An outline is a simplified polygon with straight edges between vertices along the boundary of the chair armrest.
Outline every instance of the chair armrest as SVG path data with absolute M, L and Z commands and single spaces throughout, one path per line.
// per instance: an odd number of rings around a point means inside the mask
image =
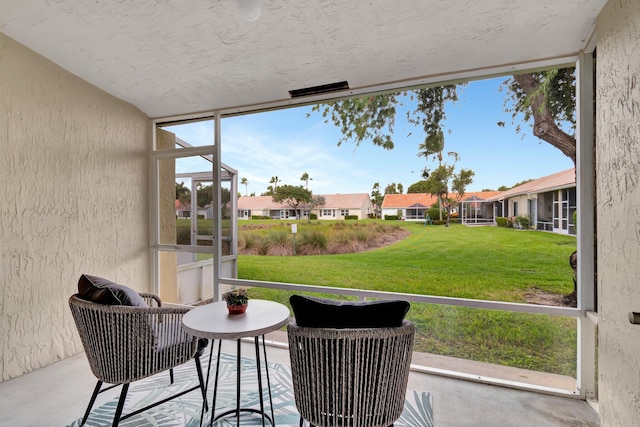
M 196 354 L 198 342 L 197 338 L 187 333 L 182 326 L 182 316 L 191 309 L 187 307 L 138 307 L 103 305 L 81 300 L 73 295 L 69 301 L 89 363 L 95 376 L 105 382 L 115 384 L 130 382 L 158 373 L 186 362 Z
M 161 307 L 162 305 L 161 299 L 157 295 L 150 293 L 139 293 L 139 294 L 145 301 L 149 306 L 150 307 Z

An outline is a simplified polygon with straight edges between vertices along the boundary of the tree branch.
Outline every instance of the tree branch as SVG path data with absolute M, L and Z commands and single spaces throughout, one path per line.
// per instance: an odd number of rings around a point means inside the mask
M 544 94 L 540 89 L 540 82 L 538 82 L 533 74 L 521 74 L 512 76 L 529 98 L 531 113 L 534 119 L 533 134 L 537 137 L 547 142 L 558 149 L 576 164 L 576 142 L 575 138 L 561 130 L 556 123 L 547 103 Z

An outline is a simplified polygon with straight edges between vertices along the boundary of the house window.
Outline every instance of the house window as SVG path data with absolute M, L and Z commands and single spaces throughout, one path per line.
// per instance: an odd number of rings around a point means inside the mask
M 335 210 L 329 209 L 322 209 L 321 212 L 321 216 L 326 217 L 335 217 Z
M 340 212 L 340 216 L 344 217 L 349 215 L 349 210 L 347 209 L 342 209 Z
M 518 215 L 518 202 L 513 202 L 513 215 L 514 217 Z

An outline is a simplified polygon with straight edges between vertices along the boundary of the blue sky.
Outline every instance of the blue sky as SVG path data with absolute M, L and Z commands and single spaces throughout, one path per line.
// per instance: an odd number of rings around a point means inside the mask
M 315 194 L 344 193 L 370 193 L 375 182 L 379 182 L 382 190 L 390 183 L 402 183 L 404 189 L 421 179 L 420 173 L 427 164 L 425 159 L 417 156 L 418 146 L 424 139 L 424 133 L 406 122 L 404 112 L 398 114 L 394 131 L 395 149 L 388 151 L 364 141 L 358 148 L 350 141 L 337 146 L 342 134 L 332 123 L 325 123 L 320 113 L 311 113 L 311 106 L 222 119 L 222 161 L 237 170 L 239 178 L 248 178 L 248 194 L 265 192 L 272 176 L 278 176 L 282 184 L 304 185 L 300 178 L 305 171 L 312 179 L 308 187 Z M 474 182 L 467 187 L 467 191 L 479 191 L 485 188 L 495 189 L 502 185 L 510 186 L 526 179 L 537 178 L 573 167 L 573 163 L 558 150 L 531 135 L 529 124 L 522 124 L 523 132 L 517 135 L 510 113 L 504 112 L 505 92 L 498 92 L 503 78 L 471 82 L 459 91 L 459 101 L 447 106 L 447 119 L 445 123 L 445 152 L 456 151 L 460 157 L 455 169 L 465 168 L 475 171 Z M 211 123 L 197 123 L 172 129 L 182 138 L 195 145 L 211 144 L 212 128 Z M 239 190 L 244 195 L 246 186 L 240 185 Z M 497 126 L 498 121 L 505 122 L 505 127 Z

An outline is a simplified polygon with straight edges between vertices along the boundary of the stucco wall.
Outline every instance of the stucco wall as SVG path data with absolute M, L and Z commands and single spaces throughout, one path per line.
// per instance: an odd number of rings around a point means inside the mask
M 148 160 L 150 121 L 139 110 L 95 88 L 0 33 L 0 377 L 0 381 L 16 377 L 82 350 L 67 302 L 68 297 L 76 291 L 80 273 L 101 275 L 141 290 L 149 288 L 148 219 Z
M 528 200 L 526 195 L 520 195 L 518 196 L 510 197 L 508 200 L 508 207 L 509 205 L 508 214 L 509 217 L 522 216 L 526 216 L 529 214 L 528 209 Z M 517 214 L 514 210 L 514 205 L 517 201 Z
M 640 325 L 631 325 L 627 316 L 630 311 L 640 312 L 640 198 L 640 3 L 636 0 L 608 1 L 598 20 L 597 81 L 597 124 L 596 156 L 598 261 L 599 347 L 599 394 L 601 426 L 640 426 Z

